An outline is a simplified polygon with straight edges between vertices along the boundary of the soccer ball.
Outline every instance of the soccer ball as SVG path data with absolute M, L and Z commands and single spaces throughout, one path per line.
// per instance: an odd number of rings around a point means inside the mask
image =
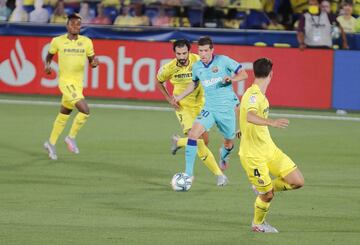
M 176 173 L 173 177 L 171 181 L 171 185 L 173 190 L 176 191 L 188 191 L 191 187 L 192 183 L 192 179 L 185 173 Z

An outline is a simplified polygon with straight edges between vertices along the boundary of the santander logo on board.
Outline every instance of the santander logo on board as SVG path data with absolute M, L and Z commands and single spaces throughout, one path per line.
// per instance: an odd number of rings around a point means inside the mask
M 8 85 L 17 87 L 25 85 L 29 83 L 34 79 L 36 72 L 35 66 L 27 59 L 22 46 L 19 40 L 20 39 L 16 39 L 15 44 L 15 49 L 10 50 L 10 57 L 1 63 L 0 64 L 0 81 L 1 81 Z

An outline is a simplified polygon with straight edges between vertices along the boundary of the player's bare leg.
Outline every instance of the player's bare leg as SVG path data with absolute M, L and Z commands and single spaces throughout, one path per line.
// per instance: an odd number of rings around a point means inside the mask
M 297 167 L 295 170 L 291 172 L 287 175 L 284 178 L 285 182 L 287 182 L 292 188 L 293 189 L 298 189 L 304 186 L 304 178 L 301 172 Z
M 272 181 L 272 184 L 275 192 L 292 190 L 301 188 L 304 184 L 304 178 L 301 172 L 298 168 L 295 168 L 295 169 L 284 177 L 278 177 Z
M 82 99 L 78 101 L 75 105 L 75 106 L 78 110 L 79 112 L 89 115 L 90 113 L 90 112 L 87 102 L 86 103 L 85 99 Z

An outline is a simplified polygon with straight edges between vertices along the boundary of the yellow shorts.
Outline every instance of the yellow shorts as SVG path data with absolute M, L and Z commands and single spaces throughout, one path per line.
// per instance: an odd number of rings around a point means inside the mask
M 71 110 L 75 108 L 75 104 L 82 99 L 84 99 L 83 92 L 83 88 L 80 86 L 72 84 L 65 84 L 67 85 L 59 86 L 59 88 L 62 94 L 62 100 L 61 102 L 64 107 Z
M 267 159 L 253 158 L 249 158 L 241 156 L 240 157 L 241 162 L 246 172 L 250 182 L 258 190 L 260 194 L 265 194 L 273 189 L 272 180 L 270 174 L 275 177 L 280 177 L 282 178 L 286 176 L 297 168 L 296 164 L 284 153 L 279 149 L 277 148 L 272 158 Z
M 175 111 L 180 124 L 183 129 L 183 133 L 186 134 L 188 133 L 192 126 L 194 121 L 199 113 L 200 113 L 202 106 L 196 106 L 192 107 L 183 107 L 179 110 Z

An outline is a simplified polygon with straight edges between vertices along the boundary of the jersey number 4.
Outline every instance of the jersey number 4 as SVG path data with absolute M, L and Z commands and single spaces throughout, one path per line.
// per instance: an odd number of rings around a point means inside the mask
M 259 169 L 254 169 L 254 176 L 256 176 L 260 177 L 261 176 L 258 170 Z

